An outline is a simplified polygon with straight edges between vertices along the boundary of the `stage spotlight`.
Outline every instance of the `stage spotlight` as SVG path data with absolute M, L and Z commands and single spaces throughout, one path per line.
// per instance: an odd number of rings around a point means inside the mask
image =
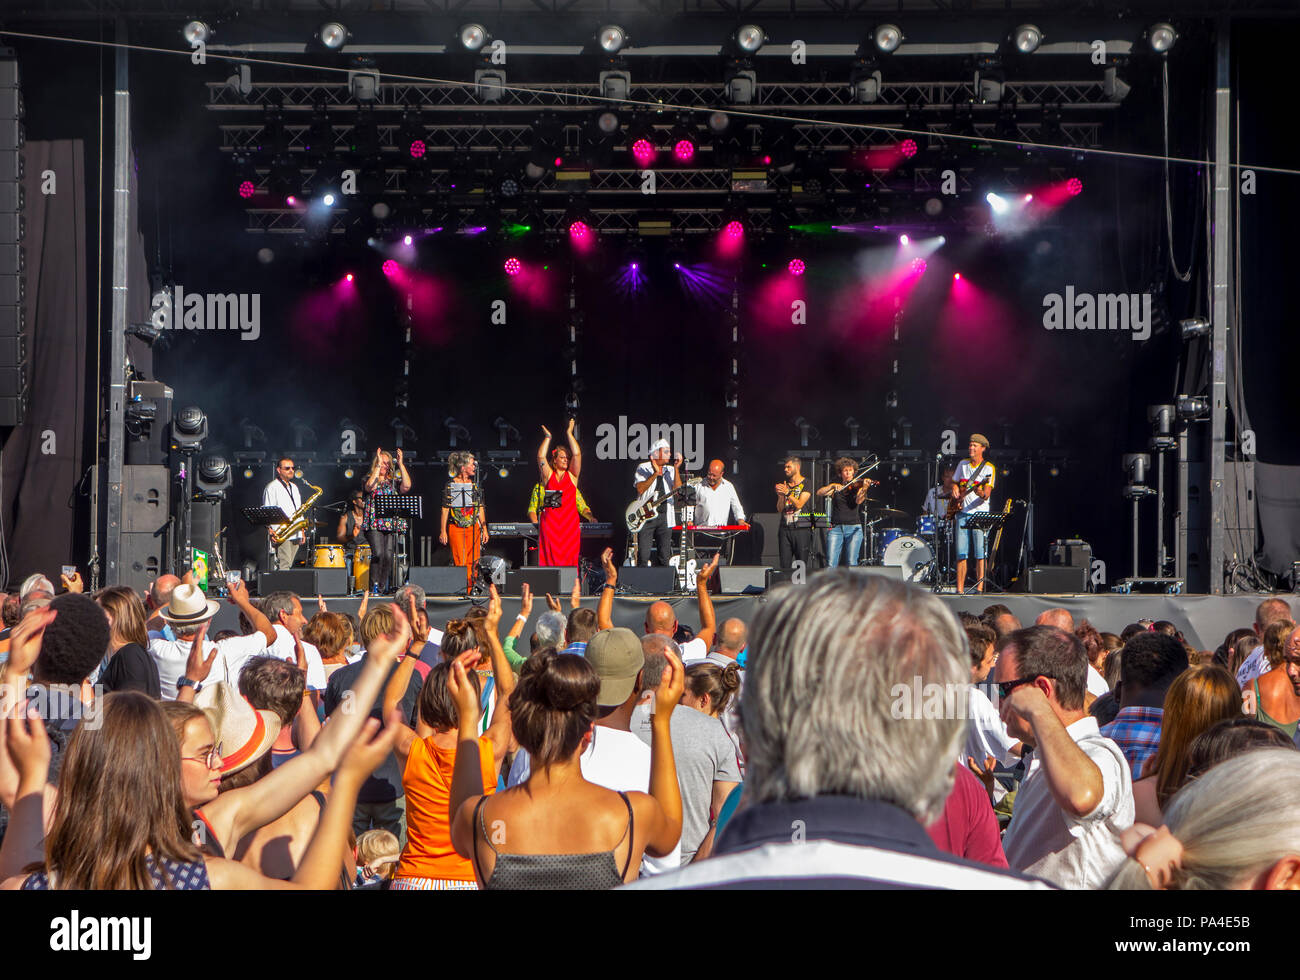
M 912 260 L 910 268 L 913 274 L 920 275 L 925 273 L 928 264 L 925 259 L 919 256 Z
M 631 148 L 632 155 L 637 165 L 643 168 L 648 168 L 653 164 L 657 154 L 654 144 L 647 138 L 643 136 L 633 141 Z
M 349 31 L 339 22 L 328 22 L 320 27 L 317 33 L 317 39 L 325 48 L 336 51 L 342 48 L 350 38 Z
M 1158 54 L 1166 54 L 1174 45 L 1178 37 L 1177 32 L 1169 23 L 1160 22 L 1153 25 L 1148 29 L 1147 37 L 1152 50 Z
M 804 261 L 798 258 L 793 258 L 788 262 L 787 267 L 788 272 L 793 276 L 802 276 L 806 269 Z
M 1210 332 L 1210 322 L 1203 318 L 1198 317 L 1179 320 L 1181 337 L 1185 341 L 1198 337 L 1205 336 Z
M 405 234 L 403 238 L 403 244 L 406 246 L 411 246 L 413 243 L 413 236 L 409 234 Z
M 1208 417 L 1210 413 L 1210 404 L 1207 396 L 1192 396 L 1180 394 L 1177 398 L 1176 407 L 1177 416 L 1181 419 L 1190 420 Z
M 354 274 L 350 272 L 346 273 L 344 278 L 347 283 L 351 283 L 354 282 Z
M 763 46 L 767 39 L 762 29 L 756 25 L 748 24 L 740 27 L 733 36 L 733 40 L 737 48 L 745 54 L 754 54 Z
M 955 272 L 953 275 L 953 280 L 958 281 L 962 279 L 962 276 L 960 272 Z
M 417 138 L 410 141 L 408 145 L 408 152 L 410 157 L 414 159 L 420 159 L 424 157 L 427 147 L 423 139 Z
M 678 126 L 673 129 L 670 136 L 673 148 L 673 154 L 678 163 L 690 163 L 694 158 L 696 153 L 696 143 L 691 133 L 684 126 Z
M 195 475 L 196 495 L 209 499 L 223 499 L 225 492 L 232 485 L 233 479 L 230 466 L 224 457 L 214 454 L 201 456 Z
M 382 270 L 385 276 L 392 277 L 398 273 L 399 269 L 399 265 L 395 260 L 387 259 L 382 263 Z
M 1005 199 L 993 192 L 988 192 L 985 197 L 994 213 L 998 215 L 1004 214 L 1009 210 L 1009 206 Z
M 575 219 L 568 225 L 568 233 L 571 240 L 575 243 L 584 243 L 589 241 L 592 233 L 589 225 L 583 219 Z
M 201 409 L 196 406 L 188 406 L 178 412 L 172 422 L 172 441 L 175 447 L 183 452 L 194 452 L 201 448 L 203 441 L 208 437 L 208 419 Z
M 1071 177 L 1067 182 L 1067 190 L 1071 196 L 1076 196 L 1082 193 L 1083 187 L 1082 181 L 1076 177 Z
M 909 138 L 902 141 L 899 145 L 899 150 L 904 158 L 910 159 L 915 156 L 918 151 L 917 142 L 913 139 Z
M 328 207 L 332 207 L 334 204 L 336 199 L 334 194 L 330 192 L 326 192 L 322 198 L 322 203 Z
M 726 223 L 723 229 L 724 237 L 731 240 L 736 240 L 744 237 L 744 226 L 741 221 L 733 219 Z
M 899 47 L 904 37 L 901 31 L 895 24 L 883 24 L 876 27 L 873 33 L 873 41 L 877 49 L 883 53 L 892 53 Z
M 504 263 L 504 270 L 508 276 L 518 276 L 522 270 L 522 265 L 519 259 L 513 256 L 507 258 Z
M 246 200 L 254 196 L 256 189 L 254 183 L 247 179 L 240 182 L 238 189 L 238 193 L 241 198 Z
M 910 237 L 906 234 L 902 234 L 899 238 L 900 245 L 904 246 L 908 246 L 910 243 Z
M 286 197 L 285 202 L 287 206 L 292 207 L 296 207 L 298 203 L 298 200 L 296 196 L 291 194 Z
M 1024 24 L 1017 28 L 1014 35 L 1015 48 L 1022 54 L 1030 54 L 1037 50 L 1041 43 L 1043 37 L 1041 31 L 1035 26 L 1031 24 Z
M 182 30 L 182 36 L 191 47 L 196 47 L 207 42 L 211 37 L 213 33 L 206 22 L 199 20 L 191 20 L 185 24 Z
M 476 23 L 471 23 L 462 26 L 459 31 L 459 40 L 465 51 L 476 52 L 482 48 L 488 39 L 487 31 L 483 26 Z
M 596 123 L 599 131 L 606 135 L 612 135 L 618 132 L 620 127 L 620 121 L 617 113 L 607 110 L 600 113 L 597 117 Z
M 608 54 L 617 54 L 627 43 L 627 36 L 625 31 L 620 27 L 613 25 L 608 25 L 601 28 L 597 36 L 598 42 L 602 50 Z
M 730 127 L 730 118 L 728 114 L 721 110 L 716 110 L 710 113 L 707 121 L 709 129 L 716 134 L 722 134 Z

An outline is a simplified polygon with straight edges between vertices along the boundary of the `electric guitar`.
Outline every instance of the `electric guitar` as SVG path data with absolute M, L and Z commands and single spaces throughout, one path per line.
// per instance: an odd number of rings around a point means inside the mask
M 703 481 L 698 476 L 685 482 L 682 487 L 675 488 L 664 494 L 652 498 L 641 503 L 635 501 L 627 506 L 625 513 L 626 525 L 629 531 L 634 534 L 657 515 L 663 503 L 681 492 L 687 487 L 700 485 Z
M 950 519 L 958 515 L 968 502 L 968 498 L 981 487 L 993 484 L 994 470 L 991 463 L 984 463 L 990 467 L 988 478 L 979 480 L 965 480 L 955 481 L 960 494 L 957 499 L 949 498 L 945 517 Z

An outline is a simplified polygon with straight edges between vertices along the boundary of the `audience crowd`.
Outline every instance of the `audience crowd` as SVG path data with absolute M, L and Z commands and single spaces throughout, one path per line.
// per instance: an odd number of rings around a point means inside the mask
M 765 594 L 752 620 L 717 620 L 709 589 L 717 561 L 698 573 L 696 631 L 680 624 L 674 603 L 649 603 L 640 633 L 612 624 L 619 571 L 607 550 L 598 605 L 583 608 L 579 588 L 536 614 L 526 585 L 519 616 L 507 624 L 495 589 L 463 618 L 433 624 L 426 594 L 414 584 L 352 615 L 285 591 L 254 599 L 238 580 L 229 586 L 240 629 L 207 634 L 221 606 L 187 577 L 160 576 L 144 594 L 116 585 L 87 596 L 80 578 L 31 576 L 0 607 L 0 886 L 15 889 L 146 889 L 355 888 L 393 890 L 778 887 L 1219 889 L 1300 887 L 1300 633 L 1287 600 L 1270 597 L 1214 651 L 1195 649 L 1170 621 L 1092 624 L 1059 607 L 1022 623 L 1005 604 L 955 614 L 934 594 L 875 575 L 835 568 Z

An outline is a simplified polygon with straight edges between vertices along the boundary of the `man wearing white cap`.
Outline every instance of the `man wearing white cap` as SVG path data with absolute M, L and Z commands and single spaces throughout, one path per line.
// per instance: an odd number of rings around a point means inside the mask
M 667 465 L 670 455 L 670 444 L 663 438 L 652 444 L 649 459 L 638 466 L 634 480 L 639 504 L 665 495 L 682 486 L 682 455 L 678 452 L 672 465 Z M 661 506 L 658 514 L 637 532 L 637 552 L 639 565 L 649 565 L 652 538 L 657 548 L 656 563 L 668 567 L 672 554 L 670 528 L 676 524 L 673 500 L 669 499 Z
M 150 637 L 149 652 L 158 666 L 161 696 L 165 700 L 175 700 L 182 686 L 200 687 L 196 681 L 184 676 L 195 631 L 214 617 L 219 607 L 219 602 L 207 598 L 197 586 L 182 582 L 174 588 L 167 606 L 160 611 L 162 617 L 171 627 L 176 639 L 168 640 L 159 632 Z M 221 641 L 204 640 L 205 655 L 216 649 L 220 654 L 209 675 L 213 683 L 219 680 L 237 683 L 239 672 L 248 659 L 263 652 L 278 639 L 268 618 L 251 603 L 244 583 L 238 580 L 228 584 L 231 603 L 237 606 L 254 628 L 252 635 L 232 637 Z

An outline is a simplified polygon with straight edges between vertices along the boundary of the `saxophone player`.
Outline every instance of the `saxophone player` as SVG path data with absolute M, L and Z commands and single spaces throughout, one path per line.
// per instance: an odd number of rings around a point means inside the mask
M 282 457 L 277 462 L 275 478 L 263 490 L 262 505 L 279 507 L 287 515 L 294 515 L 301 505 L 301 494 L 294 482 L 295 465 L 291 457 Z M 300 530 L 298 533 L 278 545 L 270 541 L 275 557 L 274 564 L 275 570 L 287 570 L 293 566 L 300 546 L 306 537 Z M 268 527 L 268 535 L 276 531 L 281 525 Z

